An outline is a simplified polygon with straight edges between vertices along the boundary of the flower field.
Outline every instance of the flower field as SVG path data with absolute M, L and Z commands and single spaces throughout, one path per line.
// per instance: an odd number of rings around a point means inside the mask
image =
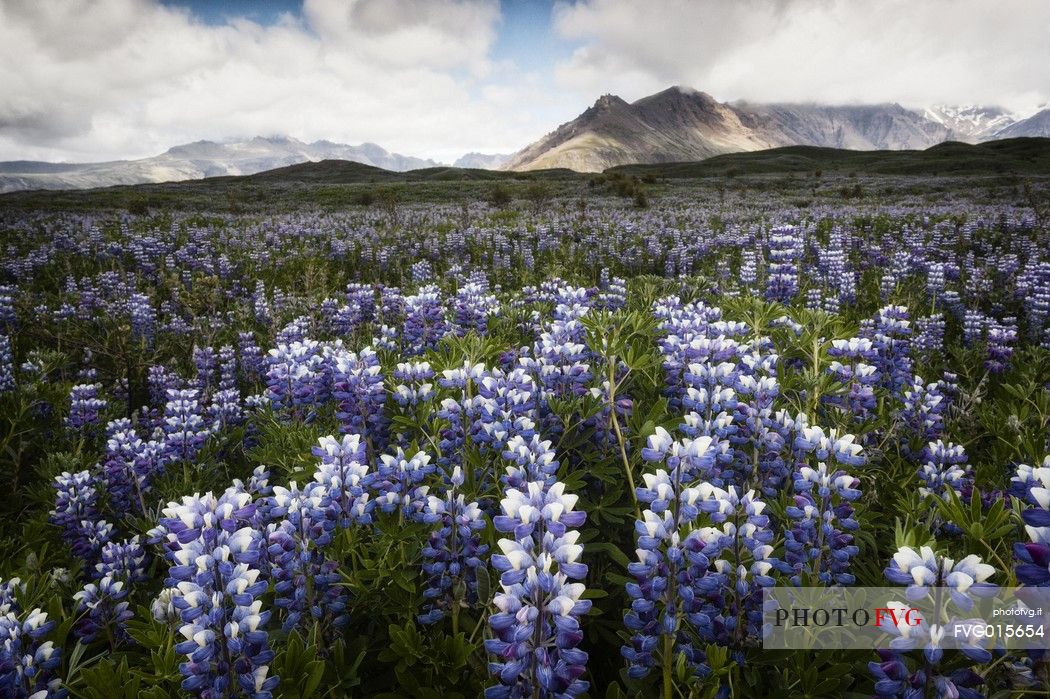
M 882 650 L 776 651 L 762 648 L 762 589 L 774 586 L 900 586 L 902 596 L 948 587 L 961 614 L 970 598 L 1002 587 L 1050 586 L 1050 238 L 1044 219 L 1021 200 L 822 204 L 801 208 L 756 197 L 728 204 L 672 196 L 636 210 L 610 199 L 588 207 L 556 201 L 517 210 L 437 203 L 259 214 L 0 212 L 0 468 L 9 497 L 0 504 L 0 692 L 2 697 L 615 697 L 1021 697 L 1050 693 L 1050 665 L 1043 653 L 989 648 L 943 649 L 935 626 Z

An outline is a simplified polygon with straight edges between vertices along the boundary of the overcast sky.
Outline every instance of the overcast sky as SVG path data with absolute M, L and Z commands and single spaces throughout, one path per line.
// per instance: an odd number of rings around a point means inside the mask
M 512 152 L 576 115 L 605 92 L 632 100 L 678 83 L 708 92 L 720 100 L 853 102 L 898 102 L 910 107 L 938 103 L 984 103 L 1026 112 L 1050 101 L 1050 0 L 581 0 L 561 2 L 507 0 L 0 0 L 0 160 L 91 161 L 149 156 L 188 141 L 276 134 L 357 144 L 369 140 L 397 152 L 449 161 L 468 151 Z

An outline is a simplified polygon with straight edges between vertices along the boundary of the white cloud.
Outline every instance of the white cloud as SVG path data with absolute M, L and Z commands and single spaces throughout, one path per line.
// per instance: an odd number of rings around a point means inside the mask
M 484 78 L 493 71 L 487 57 L 500 19 L 497 0 L 305 0 L 301 19 L 289 16 L 270 27 L 243 20 L 220 26 L 204 25 L 185 10 L 163 6 L 152 0 L 0 0 L 0 158 L 87 160 L 153 155 L 179 142 L 283 133 L 306 140 L 325 139 L 354 143 L 372 141 L 402 153 L 451 159 L 468 150 L 517 148 L 544 127 L 531 121 L 526 103 L 519 101 L 508 116 L 505 87 Z M 497 90 L 498 100 L 487 100 L 485 86 Z
M 935 102 L 984 102 L 1022 109 L 1050 99 L 1049 1 L 1041 0 L 580 0 L 555 7 L 554 29 L 578 49 L 547 74 L 544 54 L 533 64 L 492 56 L 501 20 L 498 0 L 304 0 L 302 12 L 267 27 L 242 19 L 216 26 L 203 24 L 187 10 L 159 4 L 158 0 L 0 0 L 0 158 L 80 161 L 149 156 L 186 141 L 285 134 L 305 140 L 371 141 L 398 152 L 450 161 L 466 151 L 510 152 L 541 136 L 609 91 L 633 99 L 677 83 L 705 90 L 722 99 L 852 101 L 897 101 L 915 106 Z
M 609 0 L 581 0 L 574 4 L 560 4 L 555 10 L 555 26 L 562 35 L 583 45 L 556 69 L 559 84 L 579 90 L 620 92 L 627 98 L 636 98 L 677 83 L 706 91 L 721 99 L 748 99 L 756 101 L 818 101 L 832 103 L 892 101 L 921 106 L 935 102 L 996 104 L 1023 110 L 1050 99 L 1050 1 L 1037 0 L 653 0 L 644 3 Z

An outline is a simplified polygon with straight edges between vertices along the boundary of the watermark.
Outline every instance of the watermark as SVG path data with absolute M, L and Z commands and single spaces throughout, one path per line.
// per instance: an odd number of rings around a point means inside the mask
M 763 590 L 763 647 L 769 649 L 874 649 L 887 648 L 906 650 L 919 648 L 964 649 L 968 648 L 1050 650 L 1050 588 L 996 588 L 991 591 L 981 591 L 944 587 L 907 588 L 897 587 L 873 588 L 773 587 Z

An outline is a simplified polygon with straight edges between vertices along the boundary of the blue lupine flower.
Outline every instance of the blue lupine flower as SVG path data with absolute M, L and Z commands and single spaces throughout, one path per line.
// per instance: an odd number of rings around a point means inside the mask
M 461 469 L 456 466 L 451 475 L 443 499 L 430 494 L 420 515 L 421 521 L 434 527 L 422 552 L 423 560 L 422 570 L 426 578 L 426 586 L 423 592 L 424 612 L 417 617 L 421 624 L 432 624 L 438 622 L 450 611 L 455 614 L 461 602 L 469 605 L 477 603 L 477 569 L 484 564 L 484 558 L 488 552 L 488 546 L 480 543 L 480 532 L 486 527 L 486 520 L 477 502 L 467 503 L 463 494 L 457 491 L 465 482 Z
M 799 261 L 802 255 L 804 244 L 798 228 L 790 226 L 780 226 L 771 230 L 769 236 L 769 262 L 766 298 L 788 304 L 799 291 Z
M 893 557 L 893 564 L 884 569 L 886 577 L 896 584 L 909 585 L 906 594 L 909 600 L 916 601 L 928 596 L 930 587 L 949 587 L 952 601 L 961 609 L 967 612 L 974 605 L 971 596 L 986 597 L 994 595 L 998 589 L 996 585 L 984 582 L 996 572 L 992 565 L 984 564 L 978 556 L 970 555 L 957 562 L 950 558 L 939 556 L 929 547 L 923 545 L 918 552 L 909 547 L 902 547 Z
M 53 486 L 56 491 L 55 509 L 51 511 L 50 521 L 63 529 L 62 537 L 70 547 L 73 554 L 84 561 L 89 568 L 95 565 L 105 544 L 109 542 L 112 536 L 113 527 L 105 521 L 99 519 L 98 504 L 98 480 L 87 470 L 74 473 L 64 472 L 54 478 Z
M 901 620 L 895 625 L 891 624 L 886 628 L 894 637 L 888 650 L 879 650 L 880 663 L 869 663 L 869 669 L 876 679 L 875 691 L 878 697 L 922 697 L 929 687 L 934 687 L 936 697 L 963 697 L 967 699 L 977 699 L 983 695 L 974 688 L 983 684 L 984 679 L 965 666 L 947 671 L 939 666 L 943 656 L 942 642 L 950 629 L 954 629 L 959 621 L 951 607 L 937 604 L 937 618 L 924 618 L 921 624 L 913 627 L 906 622 L 902 613 L 897 615 Z M 996 585 L 986 582 L 995 572 L 993 567 L 983 563 L 979 557 L 971 555 L 958 562 L 938 555 L 929 547 L 923 547 L 917 552 L 909 547 L 902 547 L 894 556 L 893 562 L 884 572 L 892 583 L 909 585 L 905 595 L 909 600 L 916 601 L 931 595 L 939 595 L 941 589 L 949 589 L 949 599 L 956 610 L 966 612 L 973 608 L 973 597 L 993 597 L 999 589 Z M 993 657 L 990 651 L 974 642 L 956 637 L 963 654 L 971 663 L 986 663 Z M 922 663 L 914 672 L 910 672 L 904 662 L 903 652 L 923 649 Z M 910 605 L 891 600 L 887 606 L 904 609 Z
M 319 446 L 313 448 L 312 453 L 322 459 L 313 479 L 325 487 L 329 511 L 339 527 L 346 528 L 355 522 L 365 524 L 371 522 L 371 511 L 374 506 L 367 491 L 373 479 L 366 462 L 365 447 L 360 435 L 345 435 L 340 439 L 330 436 L 319 438 Z
M 271 612 L 263 611 L 258 598 L 269 586 L 260 569 L 264 547 L 263 536 L 257 527 L 256 510 L 251 494 L 234 487 L 217 498 L 211 493 L 184 497 L 180 503 L 170 503 L 164 510 L 159 526 L 150 532 L 150 541 L 164 544 L 171 566 L 166 584 L 179 590 L 179 594 L 171 596 L 171 602 L 181 621 L 179 632 L 185 640 L 175 645 L 175 651 L 188 657 L 179 669 L 184 675 L 183 690 L 202 696 L 225 696 L 240 692 L 259 699 L 269 699 L 279 679 L 267 676 L 268 663 L 274 658 L 265 628 Z
M 495 637 L 485 641 L 486 650 L 497 658 L 489 665 L 490 671 L 498 677 L 500 684 L 486 689 L 486 698 L 526 698 L 537 694 L 573 697 L 587 691 L 589 684 L 581 679 L 588 655 L 577 647 L 584 637 L 578 619 L 591 608 L 591 601 L 582 599 L 585 585 L 571 581 L 584 579 L 588 567 L 579 561 L 584 548 L 577 543 L 579 533 L 571 528 L 582 525 L 586 514 L 574 510 L 578 497 L 564 493 L 564 484 L 558 482 L 548 486 L 544 481 L 533 481 L 523 490 L 509 487 L 501 504 L 503 515 L 494 518 L 495 529 L 515 536 L 498 540 L 502 553 L 492 557 L 492 565 L 500 574 L 501 591 L 492 600 L 499 612 L 490 616 L 489 623 Z
M 173 390 L 168 389 L 164 412 L 163 427 L 166 435 L 165 440 L 167 454 L 174 460 L 192 461 L 210 434 L 210 428 L 202 418 L 197 389 Z
M 890 305 L 880 309 L 869 334 L 877 353 L 874 363 L 879 373 L 880 384 L 895 394 L 899 394 L 910 382 L 912 374 L 911 347 L 911 330 L 907 307 Z
M 89 583 L 72 597 L 76 602 L 76 611 L 81 615 L 74 628 L 76 635 L 85 643 L 93 642 L 102 631 L 108 636 L 113 647 L 127 642 L 128 638 L 124 624 L 134 616 L 126 600 L 128 593 L 125 581 L 117 580 L 111 575 L 106 574 L 96 583 Z
M 142 341 L 150 348 L 153 344 L 157 319 L 156 312 L 148 295 L 136 293 L 129 298 L 128 307 L 132 336 Z
M 285 611 L 284 629 L 288 631 L 306 620 L 320 623 L 325 633 L 348 623 L 346 589 L 341 585 L 336 563 L 325 556 L 324 549 L 331 541 L 336 522 L 329 511 L 328 491 L 320 482 L 309 483 L 301 492 L 293 482 L 289 488 L 275 487 L 270 506 L 270 517 L 286 517 L 269 531 L 267 551 L 275 584 L 275 605 Z
M 403 338 L 405 350 L 410 353 L 417 354 L 434 347 L 451 329 L 445 317 L 446 312 L 437 287 L 429 285 L 420 288 L 417 294 L 405 298 L 405 316 Z
M 850 559 L 859 552 L 850 532 L 859 528 L 851 503 L 860 498 L 859 480 L 841 470 L 829 473 L 825 463 L 819 463 L 816 468 L 801 466 L 795 474 L 793 504 L 786 507 L 786 514 L 792 521 L 791 529 L 785 529 L 785 561 L 795 570 L 791 580 L 794 585 L 802 585 L 802 574 L 814 574 L 823 585 L 852 585 L 855 579 L 848 571 Z
M 907 428 L 924 443 L 944 437 L 944 415 L 949 402 L 937 383 L 924 384 L 923 379 L 915 374 L 909 387 L 904 390 L 903 397 L 904 405 L 901 415 Z
M 972 485 L 973 479 L 963 446 L 937 440 L 928 443 L 921 456 L 924 462 L 919 468 L 919 477 L 926 485 L 918 490 L 923 497 L 929 496 L 946 497 L 946 490 L 950 488 L 960 495 L 967 485 Z
M 16 386 L 13 363 L 13 355 L 10 338 L 7 334 L 0 334 L 0 394 L 14 390 Z
M 431 456 L 421 450 L 409 459 L 402 449 L 398 448 L 394 455 L 386 454 L 382 455 L 372 485 L 376 493 L 376 506 L 383 512 L 389 513 L 399 511 L 405 514 L 409 520 L 421 511 L 428 497 L 428 487 L 420 484 L 430 475 L 435 472 L 437 466 L 430 463 Z
M 98 424 L 101 414 L 108 406 L 108 402 L 99 396 L 103 385 L 97 383 L 93 384 L 77 384 L 72 387 L 70 395 L 70 412 L 64 424 L 72 431 L 79 431 Z
M 340 402 L 336 416 L 341 421 L 341 430 L 345 433 L 361 434 L 373 449 L 380 450 L 385 447 L 387 426 L 384 411 L 386 392 L 378 356 L 372 348 L 366 348 L 359 353 L 339 352 L 334 355 L 332 396 Z
M 280 343 L 276 348 L 269 350 L 268 367 L 266 371 L 267 395 L 274 405 L 291 411 L 301 417 L 308 417 L 309 410 L 316 404 L 325 399 L 324 390 L 325 378 L 323 368 L 324 361 L 319 343 L 312 340 L 305 340 L 288 343 Z
M 1018 580 L 1026 586 L 1050 587 L 1050 456 L 1046 456 L 1042 466 L 1034 467 L 1024 464 L 1019 464 L 1011 481 L 1010 495 L 1020 499 L 1027 506 L 1021 513 L 1029 541 L 1014 543 L 1014 555 L 1020 562 L 1016 570 Z
M 6 582 L 0 581 L 0 695 L 14 699 L 62 699 L 68 695 L 56 673 L 61 664 L 61 650 L 51 641 L 41 641 L 57 624 L 53 621 L 49 621 L 47 613 L 37 608 L 23 614 L 15 594 L 25 590 L 19 579 L 15 578 Z

